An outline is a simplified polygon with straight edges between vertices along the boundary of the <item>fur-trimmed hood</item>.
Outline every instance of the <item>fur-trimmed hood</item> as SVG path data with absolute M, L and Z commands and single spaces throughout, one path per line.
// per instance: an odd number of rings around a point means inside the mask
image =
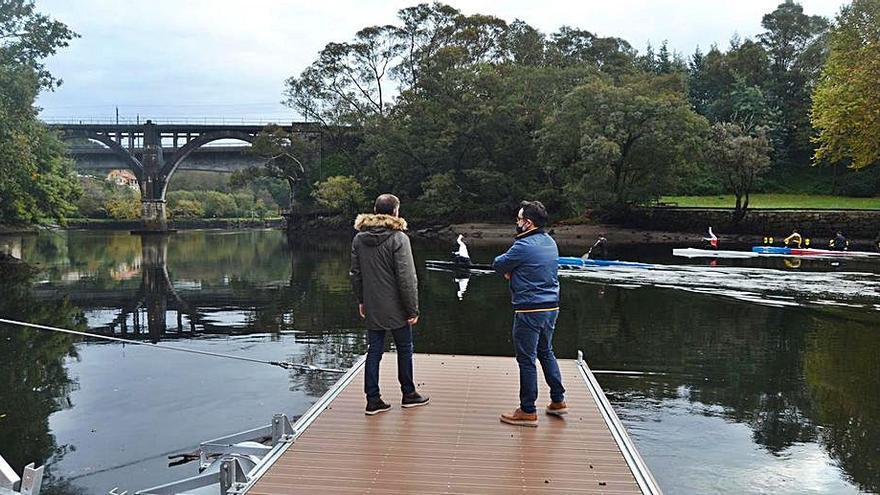
M 383 214 L 358 214 L 353 225 L 355 229 L 362 232 L 372 228 L 383 228 L 391 230 L 407 231 L 407 223 L 404 218 Z

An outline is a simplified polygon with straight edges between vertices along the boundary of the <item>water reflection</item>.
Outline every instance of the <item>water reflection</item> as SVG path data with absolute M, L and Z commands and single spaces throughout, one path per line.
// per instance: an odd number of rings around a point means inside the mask
M 581 348 L 594 368 L 642 370 L 665 373 L 641 377 L 600 377 L 658 480 L 669 493 L 847 492 L 880 490 L 880 409 L 873 396 L 880 387 L 880 319 L 875 311 L 845 307 L 774 307 L 712 294 L 644 284 L 637 287 L 617 286 L 613 280 L 562 280 L 563 307 L 556 337 L 557 354 L 570 359 Z M 150 341 L 176 340 L 176 345 L 265 359 L 280 359 L 344 368 L 365 348 L 348 281 L 348 240 L 285 239 L 276 231 L 238 232 L 189 232 L 168 236 L 132 236 L 126 233 L 75 232 L 26 237 L 9 244 L 39 270 L 22 272 L 4 265 L 0 314 L 14 318 Z M 0 332 L 0 382 L 15 385 L 0 389 L 0 447 L 17 469 L 29 462 L 49 462 L 54 493 L 102 492 L 117 485 L 131 490 L 194 473 L 167 468 L 163 453 L 263 423 L 270 412 L 300 413 L 333 382 L 336 376 L 282 371 L 112 344 L 78 343 L 72 338 L 3 327 Z M 423 317 L 415 331 L 418 352 L 511 355 L 509 295 L 505 281 L 494 275 L 475 276 L 423 270 L 424 260 L 448 257 L 447 245 L 414 244 L 418 263 Z M 473 259 L 490 259 L 495 249 L 480 248 L 472 251 Z
M 3 328 L 0 338 L 0 431 L 0 444 L 3 456 L 19 474 L 27 463 L 63 458 L 71 449 L 70 445 L 57 443 L 49 427 L 49 415 L 72 406 L 70 394 L 77 389 L 77 383 L 70 378 L 64 365 L 65 358 L 77 358 L 73 336 L 61 334 L 37 333 L 22 329 Z M 83 330 L 86 326 L 80 311 L 63 298 L 49 301 L 39 300 L 31 289 L 38 272 L 29 267 L 15 263 L 0 263 L 0 279 L 2 286 L 0 297 L 0 315 L 12 319 L 21 319 L 45 325 L 53 325 Z M 53 471 L 49 468 L 45 474 L 47 483 L 52 484 Z

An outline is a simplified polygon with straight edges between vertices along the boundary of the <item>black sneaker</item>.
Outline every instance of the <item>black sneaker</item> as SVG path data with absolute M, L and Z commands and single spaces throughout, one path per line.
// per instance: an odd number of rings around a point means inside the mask
M 391 405 L 379 399 L 375 401 L 368 401 L 365 411 L 365 415 L 375 415 L 387 411 L 391 408 Z
M 423 396 L 416 392 L 411 393 L 403 395 L 401 407 L 406 408 L 421 406 L 428 404 L 430 398 L 427 396 Z

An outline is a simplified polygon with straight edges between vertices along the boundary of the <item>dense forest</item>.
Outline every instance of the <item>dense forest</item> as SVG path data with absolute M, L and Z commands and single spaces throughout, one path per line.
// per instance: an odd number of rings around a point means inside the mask
M 412 217 L 453 220 L 505 218 L 522 197 L 540 199 L 560 216 L 577 216 L 589 209 L 624 215 L 631 206 L 655 203 L 662 195 L 734 194 L 738 211 L 743 214 L 752 191 L 874 196 L 880 193 L 880 171 L 869 165 L 877 160 L 876 150 L 856 163 L 851 148 L 827 141 L 844 119 L 811 117 L 817 84 L 837 89 L 851 82 L 835 81 L 825 63 L 855 25 L 865 31 L 848 41 L 862 49 L 858 65 L 876 64 L 876 41 L 880 10 L 874 0 L 858 0 L 843 9 L 838 23 L 806 13 L 799 4 L 787 0 L 760 20 L 764 30 L 754 40 L 733 35 L 727 42 L 686 55 L 670 51 L 666 42 L 638 50 L 625 40 L 566 26 L 548 35 L 519 20 L 510 22 L 487 15 L 465 15 L 447 4 L 422 4 L 401 10 L 395 25 L 364 27 L 352 40 L 328 43 L 310 66 L 286 82 L 287 104 L 325 126 L 332 145 L 317 164 L 309 163 L 297 184 L 299 198 L 340 211 L 386 190 L 400 195 Z M 870 104 L 862 98 L 837 114 Z M 816 154 L 823 141 L 836 151 Z M 288 147 L 308 148 L 308 143 L 288 143 Z M 834 101 L 825 96 L 825 104 L 834 110 Z M 869 76 L 865 88 L 877 85 Z

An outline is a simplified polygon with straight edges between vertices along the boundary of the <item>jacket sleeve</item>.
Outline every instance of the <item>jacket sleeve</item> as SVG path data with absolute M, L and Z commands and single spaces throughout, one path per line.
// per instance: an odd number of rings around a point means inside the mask
M 418 282 L 409 238 L 404 234 L 399 234 L 400 241 L 394 253 L 395 272 L 398 288 L 402 303 L 406 312 L 409 317 L 419 316 L 418 295 Z
M 503 274 L 510 273 L 518 266 L 522 263 L 523 258 L 525 251 L 521 242 L 515 242 L 507 252 L 495 258 L 491 267 L 497 272 Z
M 360 262 L 356 244 L 356 240 L 352 240 L 351 257 L 351 262 L 349 275 L 350 277 L 352 288 L 359 304 L 363 303 L 363 281 L 360 266 Z

